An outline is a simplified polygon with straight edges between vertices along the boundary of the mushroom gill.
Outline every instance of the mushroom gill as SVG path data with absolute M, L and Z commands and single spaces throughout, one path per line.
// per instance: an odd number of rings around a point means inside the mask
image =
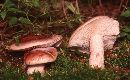
M 89 64 L 93 67 L 105 68 L 104 67 L 104 48 L 105 50 L 107 49 L 111 49 L 113 47 L 114 43 L 116 40 L 117 36 L 119 33 L 119 23 L 116 19 L 115 21 L 114 19 L 107 16 L 98 16 L 96 17 L 95 17 L 89 20 L 78 28 L 78 29 L 75 30 L 73 34 L 72 34 L 68 44 L 68 47 L 79 47 L 85 50 L 87 51 L 85 52 L 89 52 L 91 53 L 90 55 Z M 89 50 L 86 49 L 91 49 Z

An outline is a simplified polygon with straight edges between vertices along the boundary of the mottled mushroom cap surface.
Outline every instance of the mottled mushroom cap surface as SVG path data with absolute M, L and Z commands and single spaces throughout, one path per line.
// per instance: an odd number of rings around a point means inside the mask
M 48 35 L 31 35 L 23 37 L 20 39 L 20 41 L 19 45 L 17 45 L 14 43 L 9 46 L 9 49 L 12 50 L 23 50 L 28 49 L 34 47 L 48 47 L 52 46 L 57 43 L 61 41 L 62 37 L 61 35 L 50 35 L 52 36 Z
M 25 64 L 28 65 L 33 65 L 46 63 L 55 61 L 57 57 L 57 50 L 53 47 L 49 47 L 45 48 L 37 48 L 25 54 L 24 59 Z
M 95 34 L 99 34 L 103 36 L 104 38 L 102 39 L 106 40 L 106 44 L 108 39 L 110 39 L 111 41 L 111 36 L 114 36 L 119 34 L 119 22 L 107 16 L 98 16 L 96 17 L 95 17 L 89 20 L 78 28 L 78 29 L 75 30 L 71 37 L 69 41 L 68 47 L 73 47 L 75 46 L 84 48 L 89 47 L 89 43 L 91 36 Z M 116 40 L 114 39 L 117 37 L 115 37 L 113 38 L 112 39 Z M 108 35 L 108 38 L 107 37 Z

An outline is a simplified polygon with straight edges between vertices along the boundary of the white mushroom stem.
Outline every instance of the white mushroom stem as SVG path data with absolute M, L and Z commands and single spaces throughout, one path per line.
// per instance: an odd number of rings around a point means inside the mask
M 89 63 L 92 68 L 104 68 L 104 46 L 102 36 L 98 34 L 93 35 L 90 39 L 90 49 L 91 55 L 90 56 Z
M 28 66 L 27 69 L 27 74 L 33 74 L 33 72 L 40 72 L 41 74 L 41 76 L 43 76 L 45 72 L 44 67 L 45 67 L 45 63 L 52 62 L 54 62 L 56 59 L 58 54 L 56 48 L 52 47 L 49 47 L 45 48 L 38 48 L 34 49 L 27 53 L 25 53 L 24 58 L 24 64 Z
M 43 65 L 39 65 L 37 66 L 29 66 L 27 69 L 27 74 L 30 75 L 28 74 L 33 74 L 35 72 L 40 72 L 42 76 L 45 72 L 44 67 Z

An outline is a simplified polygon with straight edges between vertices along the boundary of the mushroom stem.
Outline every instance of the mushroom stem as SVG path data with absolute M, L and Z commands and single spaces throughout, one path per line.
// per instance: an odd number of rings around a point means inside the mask
M 90 39 L 90 49 L 91 55 L 90 53 L 89 63 L 92 68 L 104 68 L 104 49 L 103 40 L 102 36 L 98 34 L 94 34 Z
M 45 72 L 44 67 L 46 66 L 42 65 L 39 65 L 37 66 L 29 66 L 27 69 L 27 74 L 30 75 L 28 74 L 33 74 L 35 72 L 40 72 L 42 76 Z

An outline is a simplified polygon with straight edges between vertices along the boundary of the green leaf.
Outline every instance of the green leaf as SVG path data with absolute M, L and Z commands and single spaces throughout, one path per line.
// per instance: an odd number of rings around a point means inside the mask
M 7 11 L 2 11 L 0 14 L 1 18 L 4 20 L 7 14 Z
M 127 36 L 127 40 L 128 38 L 130 41 L 130 34 L 128 34 Z
M 26 18 L 22 17 L 19 18 L 19 22 L 21 22 L 23 24 L 32 24 L 30 20 Z
M 14 38 L 16 39 L 15 40 L 16 44 L 14 45 L 18 46 L 20 41 L 18 36 Z
M 72 3 L 66 1 L 65 4 L 68 9 L 72 12 L 75 13 L 76 8 L 74 7 Z
M 127 28 L 130 26 L 126 26 L 122 31 L 127 32 L 125 33 L 129 33 L 130 32 L 130 28 Z
M 18 19 L 15 17 L 11 17 L 11 19 L 9 21 L 9 25 L 13 25 L 17 24 Z
M 19 12 L 20 10 L 16 8 L 8 8 L 8 11 L 13 12 Z
M 79 9 L 78 2 L 76 0 L 76 5 L 75 6 L 70 2 L 65 1 L 65 4 L 68 9 L 72 12 L 74 13 L 72 14 L 76 14 L 79 15 L 80 14 Z
M 79 8 L 78 1 L 76 0 L 76 14 L 80 14 Z
M 32 3 L 34 7 L 40 7 L 39 0 L 32 0 Z
M 126 17 L 130 17 L 130 11 L 128 10 L 124 12 L 120 15 Z
M 4 8 L 16 7 L 15 6 L 15 4 L 10 0 L 6 0 L 4 4 Z

